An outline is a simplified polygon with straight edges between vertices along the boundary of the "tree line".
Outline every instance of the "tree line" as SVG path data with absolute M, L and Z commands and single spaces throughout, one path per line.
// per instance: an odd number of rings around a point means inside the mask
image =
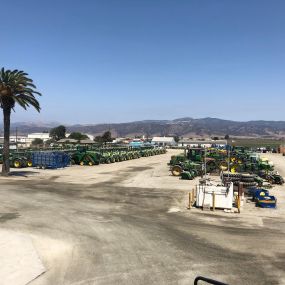
M 49 133 L 50 137 L 51 138 L 47 141 L 45 143 L 42 139 L 38 138 L 37 138 L 32 141 L 32 145 L 37 146 L 44 145 L 44 144 L 48 145 L 52 143 L 55 143 L 62 139 L 72 139 L 77 141 L 81 141 L 89 138 L 87 135 L 80 132 L 73 132 L 69 134 L 69 136 L 66 135 L 66 128 L 64 125 L 60 125 L 56 127 L 51 129 Z M 100 144 L 105 144 L 108 142 L 112 142 L 113 140 L 112 135 L 110 131 L 107 131 L 100 136 L 96 136 L 93 141 Z

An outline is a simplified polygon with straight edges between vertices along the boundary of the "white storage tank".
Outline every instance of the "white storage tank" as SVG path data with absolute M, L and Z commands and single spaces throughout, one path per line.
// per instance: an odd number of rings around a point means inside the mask
M 204 185 L 201 184 L 196 186 L 197 191 L 196 200 L 196 205 L 199 207 L 203 207 L 204 205 L 208 205 L 213 208 L 213 192 L 215 195 L 215 208 L 228 209 L 232 209 L 233 201 L 233 183 L 231 183 L 229 187 L 224 186 Z

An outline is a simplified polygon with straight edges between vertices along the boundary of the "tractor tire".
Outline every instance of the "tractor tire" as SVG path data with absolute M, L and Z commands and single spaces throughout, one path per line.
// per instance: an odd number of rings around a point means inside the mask
M 19 159 L 15 159 L 13 162 L 13 167 L 16 168 L 21 168 L 22 166 L 22 161 Z
M 193 177 L 195 177 L 199 176 L 199 172 L 195 169 L 193 169 L 192 172 Z
M 171 171 L 173 176 L 181 176 L 181 174 L 183 171 L 182 167 L 178 165 L 176 165 L 172 167 Z
M 283 181 L 282 177 L 278 177 L 278 176 L 274 178 L 274 184 L 283 185 L 284 183 L 284 179 Z
M 226 161 L 222 161 L 221 163 L 220 161 L 219 168 L 220 170 L 225 171 L 228 169 L 228 163 Z
M 33 165 L 32 160 L 27 160 L 27 167 L 32 167 Z
M 84 161 L 80 161 L 79 164 L 80 166 L 84 166 L 85 165 Z
M 246 188 L 253 187 L 257 185 L 257 183 L 255 182 L 243 182 L 243 186 Z
M 229 177 L 229 180 L 232 182 L 238 182 L 241 180 L 239 178 L 231 177 Z M 227 176 L 224 176 L 223 179 L 227 178 Z
M 215 161 L 211 161 L 213 160 L 209 161 L 206 163 L 207 171 L 210 172 L 214 171 L 217 167 Z
M 255 178 L 254 175 L 248 174 L 242 174 L 241 177 L 241 179 L 251 179 L 249 178 L 254 179 Z
M 240 179 L 241 177 L 241 175 L 239 173 L 225 172 L 223 173 L 223 177 L 237 178 Z
M 232 174 L 233 172 L 233 174 L 238 173 L 239 167 L 237 164 L 233 164 L 235 165 L 230 166 L 230 170 Z
M 251 182 L 255 182 L 255 179 L 250 177 L 251 178 L 241 178 L 241 182 L 246 182 L 244 183 Z

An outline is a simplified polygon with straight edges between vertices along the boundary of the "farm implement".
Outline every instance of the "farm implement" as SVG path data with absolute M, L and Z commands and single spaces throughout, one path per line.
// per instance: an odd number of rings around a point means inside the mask
M 237 148 L 230 151 L 229 154 L 227 150 L 223 150 L 212 148 L 190 148 L 185 150 L 184 154 L 172 156 L 169 163 L 171 172 L 173 176 L 181 176 L 181 179 L 192 179 L 197 176 L 203 175 L 205 173 L 221 173 L 221 176 L 224 181 L 234 182 L 236 185 L 241 182 L 243 183 L 244 187 L 261 186 L 266 182 L 273 184 L 284 184 L 284 178 L 275 172 L 273 163 L 264 158 L 262 158 L 252 152 Z
M 257 207 L 266 208 L 276 208 L 277 206 L 277 200 L 275 197 L 275 196 L 270 195 L 269 191 L 265 189 L 261 188 L 250 188 L 247 194 L 252 197 L 252 201 L 254 201 Z

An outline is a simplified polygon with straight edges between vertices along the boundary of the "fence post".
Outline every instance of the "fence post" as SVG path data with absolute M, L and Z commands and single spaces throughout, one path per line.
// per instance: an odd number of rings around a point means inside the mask
M 188 194 L 188 207 L 189 211 L 191 208 L 192 200 L 192 196 L 190 191 Z

